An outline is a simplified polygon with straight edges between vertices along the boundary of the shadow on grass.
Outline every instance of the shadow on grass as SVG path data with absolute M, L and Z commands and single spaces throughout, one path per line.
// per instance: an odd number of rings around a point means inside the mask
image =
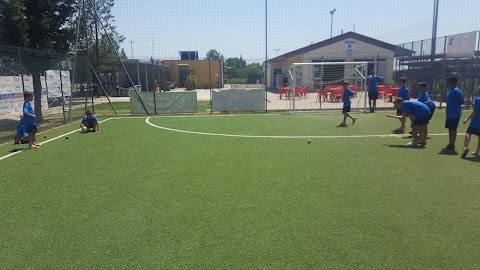
M 427 148 L 423 145 L 418 145 L 414 146 L 410 145 L 385 145 L 391 148 L 395 148 L 412 149 L 425 149 Z
M 13 153 L 20 151 L 28 149 L 26 148 L 15 148 L 17 149 L 13 149 L 8 152 Z
M 441 151 L 437 154 L 442 155 L 446 155 L 455 156 L 460 154 L 456 151 L 447 151 L 443 150 Z
M 400 135 L 401 134 L 405 134 L 405 130 L 401 130 L 397 129 L 396 130 L 392 130 L 391 133 L 392 134 L 396 134 Z
M 480 157 L 474 156 L 475 157 L 470 157 L 462 158 L 465 160 L 473 162 L 479 162 L 480 164 Z

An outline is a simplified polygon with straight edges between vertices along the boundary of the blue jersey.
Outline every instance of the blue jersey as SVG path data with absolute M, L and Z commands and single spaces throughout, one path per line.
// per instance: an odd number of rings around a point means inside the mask
M 430 98 L 428 92 L 424 91 L 426 92 L 421 92 L 419 97 L 418 100 L 420 102 L 424 103 L 428 101 L 430 102 L 430 104 L 426 106 L 429 106 L 431 110 L 432 109 L 435 108 L 435 104 Z
M 94 122 L 98 122 L 98 118 L 97 120 L 96 116 L 92 116 L 92 118 L 90 119 L 86 116 L 84 116 L 81 122 L 84 123 L 88 122 L 89 124 Z
M 24 123 L 26 127 L 33 126 L 37 125 L 36 124 L 36 119 L 37 118 L 26 115 L 25 113 L 28 113 L 32 115 L 35 115 L 33 108 L 29 102 L 24 102 L 23 108 L 24 118 Z
M 368 92 L 378 92 L 378 83 L 382 81 L 383 80 L 379 77 L 375 75 L 372 77 L 371 75 L 367 77 Z
M 351 102 L 350 97 L 355 95 L 355 92 L 354 92 L 348 88 L 344 90 L 343 97 L 342 96 L 343 106 L 344 108 L 349 107 L 351 106 Z
M 26 125 L 25 127 L 24 123 L 20 122 L 17 127 L 17 137 L 20 138 L 28 138 L 28 134 L 26 129 Z
M 400 86 L 398 92 L 397 97 L 402 98 L 404 100 L 409 100 L 409 94 L 408 87 L 404 86 L 401 87 Z
M 416 118 L 421 118 L 430 117 L 430 111 L 429 107 L 421 102 L 417 101 L 404 101 L 403 104 L 403 108 L 402 108 L 404 113 L 409 114 Z
M 472 128 L 480 129 L 480 97 L 477 97 L 474 102 L 474 112 L 476 112 L 476 115 L 472 118 L 469 126 Z
M 457 86 L 456 88 L 448 91 L 446 103 L 447 104 L 446 113 L 446 118 L 449 119 L 460 119 L 462 114 L 461 103 L 464 99 L 464 98 L 461 91 L 460 91 Z

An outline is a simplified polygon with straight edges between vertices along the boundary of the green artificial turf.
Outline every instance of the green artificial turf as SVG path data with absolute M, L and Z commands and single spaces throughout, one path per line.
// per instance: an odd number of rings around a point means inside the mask
M 2 176 L 0 185 L 0 269 L 334 269 L 478 269 L 480 246 L 479 159 L 462 160 L 458 155 L 442 155 L 439 150 L 447 143 L 447 136 L 432 136 L 426 148 L 408 148 L 406 137 L 350 138 L 312 138 L 309 145 L 306 138 L 281 139 L 224 137 L 182 133 L 155 128 L 145 123 L 145 117 L 113 119 L 104 122 L 100 133 L 75 133 L 44 145 L 39 149 L 29 150 L 0 161 Z M 355 126 L 337 128 L 341 114 L 258 115 L 163 117 L 150 117 L 151 124 L 182 130 L 243 135 L 275 136 L 364 135 L 385 135 L 398 126 L 398 120 L 386 118 L 383 113 L 358 114 L 359 119 Z M 441 111 L 430 125 L 430 133 L 445 133 Z M 76 129 L 77 123 L 48 131 L 50 138 Z M 2 157 L 13 146 L 0 146 Z M 456 144 L 459 149 L 464 140 L 461 134 Z M 460 134 L 466 130 L 462 124 Z

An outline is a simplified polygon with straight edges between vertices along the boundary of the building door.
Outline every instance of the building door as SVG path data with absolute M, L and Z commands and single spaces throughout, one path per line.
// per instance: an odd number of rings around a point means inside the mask
M 178 86 L 181 88 L 185 88 L 185 83 L 187 78 L 189 74 L 188 66 L 179 66 L 179 81 Z
M 273 86 L 276 88 L 279 84 L 280 86 L 281 81 L 280 81 L 278 81 L 279 77 L 280 79 L 281 80 L 282 70 L 281 68 L 275 68 L 273 71 Z

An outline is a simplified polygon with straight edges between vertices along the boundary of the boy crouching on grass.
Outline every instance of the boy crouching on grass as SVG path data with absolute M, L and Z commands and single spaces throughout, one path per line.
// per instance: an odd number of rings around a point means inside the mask
M 87 111 L 86 112 L 86 116 L 84 116 L 80 124 L 80 128 L 81 128 L 83 132 L 90 132 L 88 131 L 99 132 L 100 130 L 100 124 L 96 116 L 89 110 Z
M 348 117 L 352 119 L 352 125 L 354 125 L 356 118 L 351 116 L 349 113 L 351 109 L 351 100 L 350 100 L 355 94 L 355 92 L 354 92 L 348 88 L 348 81 L 344 81 L 343 84 L 344 91 L 342 99 L 343 103 L 343 107 L 342 109 L 343 117 L 344 115 L 343 122 L 338 126 L 343 127 L 347 126 L 346 122 L 347 118 Z
M 415 101 L 405 101 L 401 98 L 397 98 L 394 103 L 394 107 L 398 109 L 402 109 L 403 113 L 403 116 L 391 115 L 386 115 L 389 117 L 400 119 L 407 116 L 410 118 L 413 138 L 412 141 L 408 145 L 414 146 L 421 145 L 426 145 L 426 143 L 428 132 L 428 125 L 430 118 L 430 110 L 428 106 L 421 102 Z
M 17 144 L 25 144 L 29 143 L 28 133 L 25 126 L 23 118 L 25 116 L 21 115 L 20 116 L 20 122 L 18 123 L 16 136 L 14 139 L 14 143 Z
M 471 136 L 472 135 L 477 135 L 479 139 L 478 145 L 476 151 L 472 152 L 472 156 L 473 155 L 477 157 L 480 157 L 480 85 L 477 90 L 477 96 L 474 102 L 474 111 L 462 122 L 465 124 L 470 120 L 471 120 L 465 136 L 462 158 L 466 158 L 467 155 L 469 151 L 468 147 L 470 142 Z

